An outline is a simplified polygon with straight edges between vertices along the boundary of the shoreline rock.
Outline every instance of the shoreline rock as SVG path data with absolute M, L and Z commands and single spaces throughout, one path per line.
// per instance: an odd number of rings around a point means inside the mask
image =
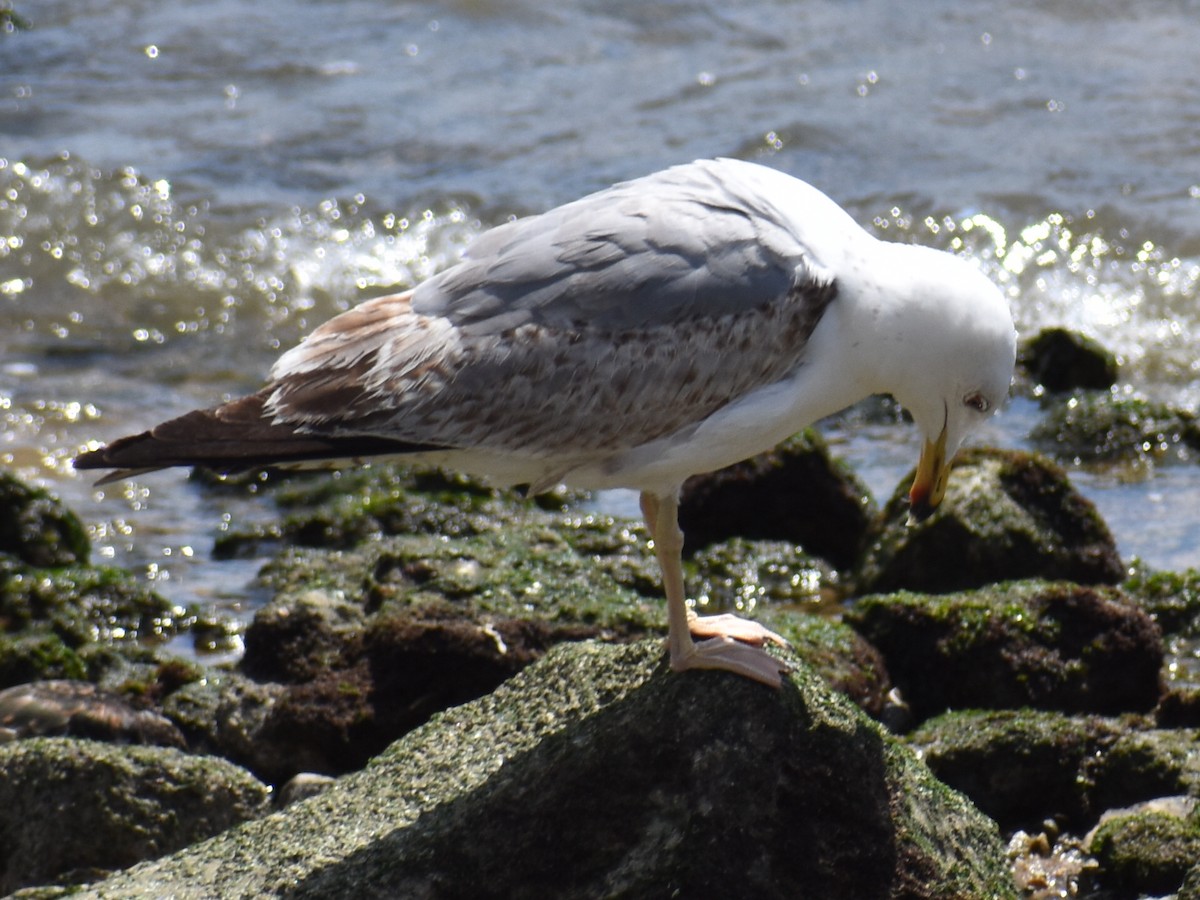
M 968 802 L 935 781 L 915 758 L 801 664 L 779 692 L 720 673 L 671 674 L 665 669 L 661 645 L 656 640 L 623 646 L 589 642 L 562 645 L 482 699 L 441 714 L 323 793 L 160 861 L 143 864 L 92 887 L 86 897 L 292 897 L 477 896 L 659 896 L 674 889 L 693 897 L 733 885 L 762 897 L 826 896 L 939 898 L 1016 897 L 998 833 Z

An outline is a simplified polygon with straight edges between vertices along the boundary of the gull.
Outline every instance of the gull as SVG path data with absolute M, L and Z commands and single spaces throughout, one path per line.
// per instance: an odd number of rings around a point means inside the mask
M 527 485 L 531 494 L 563 484 L 584 489 L 637 489 L 666 594 L 670 667 L 676 671 L 719 668 L 778 688 L 789 666 L 766 648 L 785 641 L 760 624 L 729 615 L 700 617 L 688 610 L 677 504 L 684 479 L 738 462 L 873 394 L 891 394 L 909 413 L 924 438 L 910 495 L 910 521 L 930 516 L 945 494 L 952 457 L 963 441 L 1006 397 L 1013 373 L 1016 335 L 1007 299 L 976 266 L 942 250 L 877 240 L 817 188 L 779 171 L 744 161 L 717 158 L 676 166 L 481 233 L 457 263 L 409 290 L 369 300 L 331 319 L 278 359 L 261 391 L 208 409 L 197 410 L 79 455 L 76 469 L 115 468 L 99 484 L 168 466 L 200 466 L 227 473 L 257 467 L 399 457 L 463 471 L 502 485 Z

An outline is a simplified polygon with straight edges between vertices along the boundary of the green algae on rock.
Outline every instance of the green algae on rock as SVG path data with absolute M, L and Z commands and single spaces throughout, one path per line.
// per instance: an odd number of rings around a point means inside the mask
M 1086 584 L 1119 583 L 1125 574 L 1114 539 L 1094 505 L 1075 490 L 1064 471 L 1044 457 L 1026 452 L 971 448 L 959 454 L 943 503 L 927 521 L 907 527 L 909 477 L 890 499 L 876 525 L 856 580 L 860 592 L 884 592 L 903 589 L 934 592 L 961 590 L 1019 578 L 1063 579 Z
M 1152 728 L 1124 733 L 1101 753 L 1093 755 L 1084 765 L 1082 775 L 1087 787 L 1090 806 L 1096 811 L 1127 806 L 1157 797 L 1185 794 L 1200 799 L 1200 729 L 1164 729 Z
M 1122 896 L 1159 896 L 1180 890 L 1185 878 L 1200 858 L 1200 813 L 1194 808 L 1189 816 L 1184 817 L 1161 811 L 1148 810 L 1110 817 L 1096 829 L 1091 838 L 1090 851 L 1100 864 L 1102 884 L 1120 892 Z
M 113 745 L 71 738 L 33 738 L 0 745 L 0 892 L 55 880 L 92 880 L 99 873 L 170 853 L 264 812 L 269 790 L 245 771 L 223 760 L 189 755 L 171 748 Z
M 1077 388 L 1092 389 L 1107 389 L 1116 383 L 1119 367 L 1117 357 L 1094 339 L 1066 328 L 1044 328 L 1031 337 L 1021 342 L 1018 348 L 1017 364 L 1026 376 L 1048 391 L 1059 392 Z
M 976 591 L 935 596 L 905 592 L 859 598 L 846 615 L 847 621 L 883 652 L 889 673 L 919 719 L 948 709 L 1030 707 L 1106 714 L 1151 710 L 1158 701 L 1163 653 L 1160 630 L 1150 617 L 1117 588 L 1092 588 L 1064 582 L 1025 581 L 1002 584 Z
M 661 632 L 659 588 L 643 569 L 644 543 L 640 532 L 605 517 L 538 514 L 509 520 L 510 527 L 451 538 L 425 534 L 389 537 L 348 550 L 286 548 L 264 571 L 263 580 L 277 592 L 246 630 L 242 671 L 254 678 L 281 682 L 285 689 L 263 721 L 259 739 L 269 746 L 294 748 L 296 758 L 321 772 L 339 772 L 358 767 L 383 747 L 439 710 L 482 696 L 560 642 L 596 638 L 621 642 Z M 785 636 L 835 685 L 869 710 L 878 711 L 889 686 L 878 653 L 847 627 L 790 608 L 813 598 L 813 561 L 789 546 L 728 541 L 706 551 L 689 564 L 700 589 L 735 608 L 732 581 L 754 584 L 753 612 Z M 273 781 L 294 771 L 272 767 Z
M 1107 391 L 1081 393 L 1052 401 L 1042 421 L 1032 430 L 1031 438 L 1035 446 L 1061 461 L 1072 463 L 1133 463 L 1174 458 L 1184 460 L 1192 458 L 1200 448 L 1200 424 L 1194 415 L 1166 404 L 1135 397 L 1119 396 Z
M 784 541 L 802 546 L 808 553 L 823 558 L 840 570 L 853 566 L 861 549 L 874 509 L 869 490 L 847 466 L 834 459 L 817 431 L 808 428 L 771 450 L 716 472 L 693 477 L 684 484 L 679 511 L 680 524 L 685 536 L 685 552 L 692 553 L 713 543 L 735 537 L 755 540 Z
M 46 490 L 29 486 L 7 471 L 0 470 L 0 554 L 9 554 L 29 566 L 45 568 L 86 563 L 90 553 L 90 546 L 84 526 L 77 516 Z
M 346 776 L 317 797 L 96 885 L 90 896 L 134 898 L 171 894 L 180 897 L 371 897 L 423 895 L 558 896 L 713 894 L 736 884 L 763 897 L 824 896 L 943 898 L 1016 896 L 996 828 L 958 795 L 932 779 L 925 767 L 801 664 L 780 692 L 719 673 L 669 674 L 658 642 L 618 645 L 584 642 L 560 645 L 490 695 L 439 715 L 388 749 L 361 772 Z
M 969 710 L 949 712 L 926 721 L 906 737 L 939 779 L 968 797 L 983 811 L 1006 828 L 1030 827 L 1056 815 L 1077 823 L 1083 820 L 1090 804 L 1081 770 L 1088 758 L 1114 743 L 1126 728 L 1117 720 L 1094 716 L 1074 717 L 1051 711 L 1025 710 Z

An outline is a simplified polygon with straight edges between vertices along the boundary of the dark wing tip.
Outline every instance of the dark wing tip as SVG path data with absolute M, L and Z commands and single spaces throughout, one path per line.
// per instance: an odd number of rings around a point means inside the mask
M 286 423 L 272 421 L 263 414 L 263 394 L 241 398 L 216 408 L 192 411 L 139 434 L 122 437 L 105 446 L 82 453 L 73 461 L 76 470 L 107 469 L 115 470 L 101 477 L 95 484 L 104 485 L 150 471 L 179 466 L 199 466 L 227 474 L 273 465 L 313 463 L 387 455 L 397 455 L 443 450 L 448 448 L 371 435 L 311 433 Z

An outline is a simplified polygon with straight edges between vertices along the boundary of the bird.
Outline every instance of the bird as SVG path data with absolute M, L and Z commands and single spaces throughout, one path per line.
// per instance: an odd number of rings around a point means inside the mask
M 1007 298 L 977 266 L 945 250 L 877 239 L 819 189 L 782 171 L 750 161 L 720 158 L 694 161 L 620 183 L 536 215 L 511 220 L 478 235 L 457 262 L 408 290 L 368 300 L 326 321 L 276 361 L 261 390 L 89 449 L 74 460 L 76 469 L 115 468 L 97 484 L 172 466 L 200 466 L 227 473 L 271 465 L 297 466 L 398 458 L 455 469 L 502 486 L 524 485 L 531 494 L 557 487 L 636 490 L 663 581 L 670 669 L 722 669 L 777 688 L 790 666 L 768 646 L 787 644 L 776 632 L 734 615 L 698 616 L 687 606 L 677 505 L 684 479 L 741 461 L 874 394 L 889 394 L 906 409 L 924 438 L 910 492 L 910 522 L 926 519 L 944 498 L 954 452 L 1007 397 L 1015 362 L 1016 331 Z

